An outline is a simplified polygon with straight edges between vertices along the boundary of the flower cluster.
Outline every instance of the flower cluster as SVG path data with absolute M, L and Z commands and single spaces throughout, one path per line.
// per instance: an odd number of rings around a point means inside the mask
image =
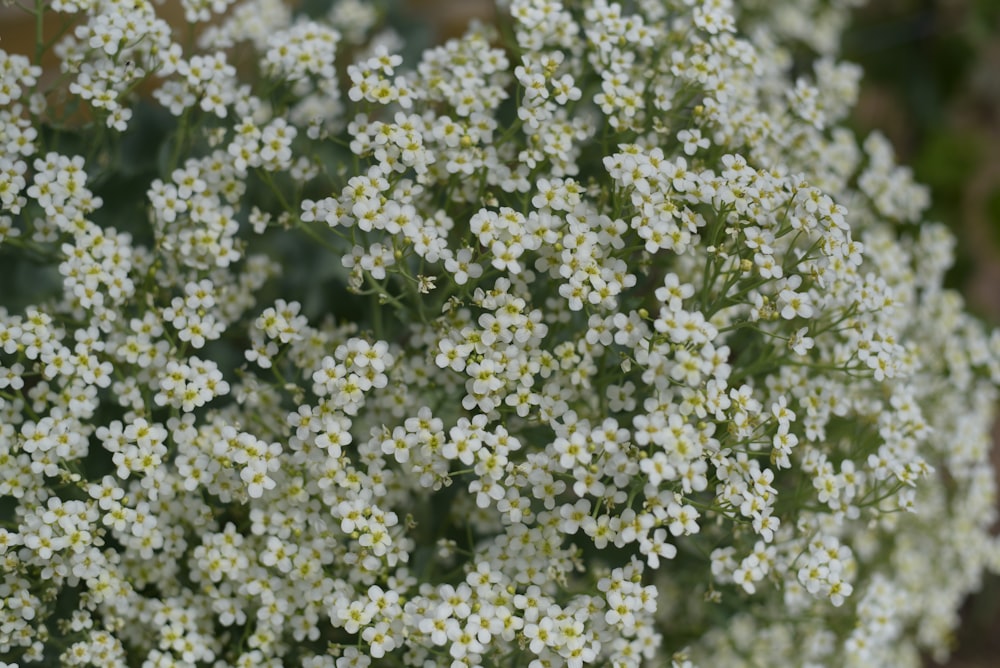
M 0 261 L 12 286 L 0 298 L 0 654 L 22 665 L 360 667 L 367 666 L 918 665 L 921 651 L 945 656 L 960 602 L 1000 560 L 989 434 L 1000 378 L 1000 338 L 965 312 L 959 295 L 942 287 L 954 243 L 943 226 L 922 220 L 929 199 L 878 134 L 859 142 L 842 124 L 857 93 L 859 70 L 837 60 L 835 42 L 850 3 L 741 3 L 730 0 L 510 0 L 498 3 L 497 21 L 421 51 L 406 47 L 384 6 L 348 0 L 295 12 L 279 0 L 183 1 L 186 22 L 202 31 L 176 35 L 147 0 L 53 2 L 65 31 L 38 46 L 59 56 L 60 77 L 45 77 L 38 61 L 0 51 Z M 792 67 L 792 50 L 816 54 L 811 67 Z

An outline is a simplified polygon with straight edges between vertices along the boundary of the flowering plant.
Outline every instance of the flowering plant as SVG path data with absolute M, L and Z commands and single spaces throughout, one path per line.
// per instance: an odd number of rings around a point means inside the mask
M 734 3 L 729 0 L 498 1 L 498 21 L 421 52 L 410 52 L 375 4 L 344 0 L 306 14 L 276 0 L 182 1 L 191 33 L 177 36 L 148 0 L 40 0 L 28 11 L 65 17 L 60 34 L 39 41 L 35 60 L 0 51 L 0 255 L 8 284 L 0 295 L 0 653 L 15 665 L 178 666 L 385 666 L 919 665 L 920 651 L 946 654 L 959 603 L 1000 560 L 988 435 L 1000 381 L 1000 336 L 984 329 L 942 283 L 954 243 L 943 226 L 920 221 L 929 199 L 877 134 L 859 144 L 842 123 L 856 96 L 859 70 L 836 59 L 836 40 L 850 3 Z M 52 50 L 60 71 L 45 80 L 39 62 Z

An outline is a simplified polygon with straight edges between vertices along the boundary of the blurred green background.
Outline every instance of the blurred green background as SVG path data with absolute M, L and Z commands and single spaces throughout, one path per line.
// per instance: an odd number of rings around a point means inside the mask
M 934 200 L 929 217 L 947 224 L 959 238 L 958 261 L 949 278 L 950 286 L 964 291 L 975 313 L 993 322 L 1000 322 L 1000 280 L 998 256 L 1000 245 L 1000 0 L 878 0 L 858 11 L 842 42 L 844 58 L 862 65 L 865 71 L 861 100 L 853 118 L 857 130 L 863 134 L 877 128 L 887 135 L 895 147 L 899 161 L 912 166 L 917 180 L 931 186 Z

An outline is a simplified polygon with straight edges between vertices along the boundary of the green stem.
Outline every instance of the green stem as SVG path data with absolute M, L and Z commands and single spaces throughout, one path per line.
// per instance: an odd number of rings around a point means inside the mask
M 35 0 L 35 60 L 34 64 L 41 67 L 42 57 L 45 51 L 44 32 L 44 19 L 45 7 L 44 0 Z
M 307 234 L 311 238 L 330 252 L 338 254 L 341 252 L 325 239 L 306 222 L 299 220 L 297 223 L 297 227 Z
M 372 325 L 375 335 L 378 340 L 384 340 L 384 327 L 381 304 L 379 302 L 379 297 L 377 293 L 372 292 L 370 300 L 370 306 L 372 317 Z
M 293 213 L 298 211 L 290 205 L 281 190 L 277 185 L 269 172 L 263 169 L 259 169 L 257 172 L 260 177 L 278 199 L 282 207 L 286 212 Z

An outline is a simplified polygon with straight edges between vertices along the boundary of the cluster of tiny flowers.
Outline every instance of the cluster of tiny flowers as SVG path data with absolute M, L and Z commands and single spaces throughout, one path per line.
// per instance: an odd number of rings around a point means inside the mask
M 1000 384 L 1000 337 L 966 313 L 960 296 L 942 286 L 955 244 L 944 226 L 923 220 L 929 197 L 878 134 L 859 141 L 843 124 L 857 94 L 859 68 L 837 61 L 836 41 L 853 1 L 767 3 L 732 0 L 505 0 L 493 22 L 420 52 L 398 34 L 398 12 L 384 3 L 334 0 L 298 11 L 278 0 L 182 0 L 186 26 L 175 34 L 150 0 L 59 0 L 51 5 L 64 27 L 39 43 L 39 61 L 0 51 L 0 263 L 19 288 L 0 291 L 0 652 L 9 665 L 361 668 L 375 666 L 918 666 L 923 655 L 946 656 L 961 602 L 1000 561 L 989 435 Z M 61 70 L 43 75 L 40 58 L 51 49 Z

